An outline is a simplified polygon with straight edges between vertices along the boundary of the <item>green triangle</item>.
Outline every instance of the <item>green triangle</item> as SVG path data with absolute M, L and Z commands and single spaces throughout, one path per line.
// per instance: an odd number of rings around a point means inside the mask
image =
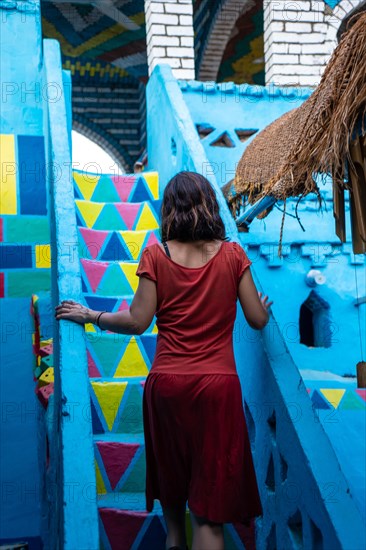
M 348 410 L 353 409 L 365 409 L 366 407 L 366 403 L 363 402 L 360 398 L 355 395 L 354 390 L 348 390 L 345 395 L 341 401 L 339 408 L 340 409 L 344 409 Z
M 120 202 L 120 197 L 119 197 L 115 187 L 109 176 L 103 175 L 99 180 L 95 190 L 92 196 L 92 200 L 96 202 Z
M 132 292 L 130 285 L 127 280 L 118 263 L 113 263 L 109 265 L 109 266 L 99 286 L 99 294 L 106 296 L 118 296 L 128 294 L 129 296 Z
M 93 227 L 93 229 L 112 230 L 123 230 L 127 229 L 127 228 L 121 216 L 114 205 L 115 204 L 107 204 L 103 208 L 100 214 Z
M 234 540 L 230 531 L 229 525 L 226 525 L 224 531 L 224 544 L 225 550 L 235 550 L 239 549 L 237 544 Z
M 132 493 L 137 492 L 141 492 L 145 491 L 146 477 L 146 457 L 144 449 L 140 456 L 137 460 L 132 469 L 129 476 L 128 476 L 119 492 L 130 492 Z
M 93 350 L 94 354 L 93 355 L 96 359 L 96 365 L 100 372 L 106 377 L 113 377 L 121 355 L 123 340 L 112 338 L 99 338 L 94 341 L 91 336 L 89 345 Z
M 143 431 L 142 401 L 142 396 L 135 384 L 130 383 L 131 387 L 128 396 L 125 397 L 123 410 L 120 417 L 120 421 L 117 430 L 118 433 L 138 433 Z

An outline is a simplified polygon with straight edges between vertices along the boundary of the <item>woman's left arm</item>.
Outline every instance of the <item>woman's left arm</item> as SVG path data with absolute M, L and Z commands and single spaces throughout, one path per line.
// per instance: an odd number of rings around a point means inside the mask
M 142 334 L 150 325 L 156 311 L 157 301 L 156 283 L 146 277 L 140 277 L 138 287 L 130 306 L 128 310 L 112 313 L 108 312 L 104 312 L 100 315 L 98 325 L 102 329 L 124 334 Z M 68 320 L 76 322 L 80 324 L 91 323 L 95 323 L 98 317 L 101 312 L 84 307 L 82 304 L 67 299 L 55 308 L 56 312 L 55 314 L 56 320 Z

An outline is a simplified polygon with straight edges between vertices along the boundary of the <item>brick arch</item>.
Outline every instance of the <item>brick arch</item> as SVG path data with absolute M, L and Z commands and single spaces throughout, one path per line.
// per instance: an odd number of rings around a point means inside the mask
M 338 42 L 337 37 L 337 33 L 341 24 L 345 17 L 358 6 L 364 2 L 364 0 L 341 0 L 335 7 L 332 11 L 332 13 L 325 13 L 324 20 L 328 27 L 326 35 L 326 41 L 329 46 L 329 50 L 333 51 L 333 49 L 337 46 Z
M 243 13 L 251 8 L 254 4 L 253 0 L 225 0 L 213 20 L 201 59 L 200 65 L 199 65 L 197 78 L 201 81 L 216 81 L 222 58 L 234 27 L 237 20 Z
M 110 135 L 101 128 L 87 119 L 80 115 L 73 114 L 73 120 L 72 129 L 94 142 L 107 152 L 115 163 L 118 164 L 128 173 L 132 173 L 132 160 L 127 151 L 116 142 L 114 143 Z

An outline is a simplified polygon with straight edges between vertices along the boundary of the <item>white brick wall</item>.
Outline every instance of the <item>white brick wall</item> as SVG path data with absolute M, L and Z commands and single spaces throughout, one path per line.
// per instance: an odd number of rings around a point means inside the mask
M 264 0 L 264 41 L 266 76 L 266 84 L 289 85 L 298 85 L 315 87 L 319 83 L 326 64 L 337 44 L 336 34 L 343 17 L 362 0 L 343 0 L 332 10 L 321 0 Z
M 195 78 L 194 47 L 193 14 L 192 0 L 166 0 L 162 1 L 152 0 L 145 0 L 146 33 L 147 37 L 147 52 L 149 76 L 156 65 L 160 63 L 168 63 L 172 68 L 172 72 L 176 78 L 190 80 Z

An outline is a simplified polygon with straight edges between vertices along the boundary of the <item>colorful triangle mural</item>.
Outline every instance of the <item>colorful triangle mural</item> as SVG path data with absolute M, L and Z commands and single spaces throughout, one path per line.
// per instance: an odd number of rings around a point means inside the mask
M 115 420 L 125 391 L 127 386 L 127 382 L 90 382 L 108 427 L 109 431 L 111 431 Z
M 112 490 L 114 490 L 122 476 L 128 468 L 135 455 L 139 448 L 139 444 L 126 444 L 115 442 L 97 441 L 97 446 L 101 456 L 105 469 L 107 475 L 111 485 Z

